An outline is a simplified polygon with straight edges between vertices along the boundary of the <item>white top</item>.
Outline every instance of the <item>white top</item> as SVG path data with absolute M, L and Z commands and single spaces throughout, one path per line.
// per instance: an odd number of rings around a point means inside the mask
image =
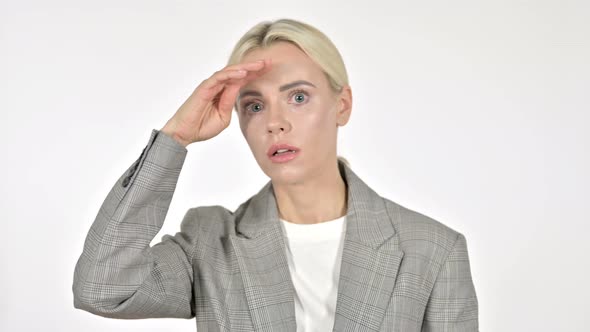
M 295 224 L 280 218 L 280 222 L 285 236 L 287 259 L 295 291 L 295 306 L 297 326 L 297 332 L 332 331 L 334 320 L 342 252 L 346 227 L 345 216 L 333 220 L 312 224 Z

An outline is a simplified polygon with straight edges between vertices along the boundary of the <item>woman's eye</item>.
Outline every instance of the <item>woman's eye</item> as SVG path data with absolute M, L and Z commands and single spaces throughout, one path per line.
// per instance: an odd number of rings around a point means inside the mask
M 297 103 L 301 103 L 301 102 L 305 101 L 305 97 L 306 97 L 305 93 L 299 92 L 294 95 L 295 99 L 295 100 Z
M 253 113 L 259 113 L 263 108 L 262 103 L 258 102 L 246 102 L 243 107 L 244 108 L 246 112 Z M 294 99 L 297 104 L 301 104 L 307 102 L 307 99 L 308 95 L 305 91 L 299 90 L 300 91 L 296 91 L 291 94 L 291 98 L 295 97 L 294 98 Z
M 245 105 L 245 109 L 247 110 L 252 109 L 253 112 L 256 113 L 257 113 L 262 109 L 262 105 L 260 103 L 256 102 L 252 102 Z

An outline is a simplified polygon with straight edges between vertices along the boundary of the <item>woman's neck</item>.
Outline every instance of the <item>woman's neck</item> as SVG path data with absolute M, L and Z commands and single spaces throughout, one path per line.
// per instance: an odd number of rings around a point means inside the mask
M 333 220 L 346 215 L 347 211 L 348 192 L 346 184 L 336 163 L 336 168 L 330 168 L 327 172 L 308 180 L 304 183 L 292 184 L 277 184 L 273 183 L 273 187 L 278 207 L 279 217 L 290 222 L 300 224 L 313 224 Z

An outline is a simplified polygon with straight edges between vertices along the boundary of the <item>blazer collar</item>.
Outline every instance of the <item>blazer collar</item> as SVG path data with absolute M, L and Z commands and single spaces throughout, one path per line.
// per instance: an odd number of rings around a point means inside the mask
M 338 166 L 348 188 L 346 223 L 346 238 L 366 245 L 373 248 L 377 248 L 386 240 L 393 236 L 395 232 L 392 222 L 387 214 L 384 200 L 352 171 L 346 164 L 338 159 Z M 253 239 L 270 230 L 280 227 L 278 209 L 272 183 L 270 180 L 257 194 L 253 196 L 249 205 L 240 221 L 236 226 L 237 231 L 249 239 Z
M 348 167 L 339 160 L 339 169 L 348 187 L 348 206 L 344 241 L 338 286 L 333 331 L 378 331 L 383 322 L 390 305 L 398 272 L 404 253 L 399 247 L 399 240 L 395 233 L 392 218 L 399 218 L 399 213 L 389 210 L 383 199 L 367 185 Z M 250 315 L 255 331 L 296 331 L 296 322 L 294 300 L 294 288 L 290 275 L 285 249 L 285 245 L 272 184 L 270 181 L 243 206 L 244 210 L 236 220 L 236 233 L 228 236 L 235 252 L 243 283 Z

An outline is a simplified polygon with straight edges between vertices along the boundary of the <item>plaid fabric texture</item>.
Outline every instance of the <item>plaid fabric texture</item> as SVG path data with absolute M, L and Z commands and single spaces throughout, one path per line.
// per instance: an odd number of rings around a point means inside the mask
M 106 197 L 87 235 L 82 252 L 75 267 L 73 285 L 74 307 L 104 317 L 123 319 L 162 318 L 196 318 L 197 331 L 296 331 L 293 286 L 284 250 L 284 242 L 271 180 L 233 212 L 219 205 L 189 208 L 182 221 L 180 231 L 173 235 L 164 235 L 159 243 L 150 247 L 150 243 L 162 227 L 188 150 L 166 134 L 154 129 L 146 146 L 137 160 L 122 174 Z M 339 161 L 339 168 L 348 186 L 348 212 L 333 331 L 478 331 L 478 303 L 471 275 L 466 240 L 462 234 L 427 216 L 411 210 L 378 195 L 345 164 Z

